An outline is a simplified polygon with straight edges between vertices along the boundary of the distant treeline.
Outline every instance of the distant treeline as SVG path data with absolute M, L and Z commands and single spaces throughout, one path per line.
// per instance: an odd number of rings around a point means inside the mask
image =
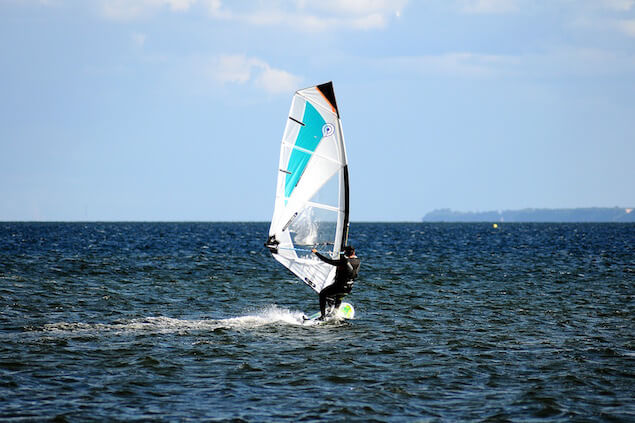
M 614 207 L 615 208 L 585 208 L 563 209 L 531 209 L 477 212 L 465 212 L 453 211 L 449 209 L 441 209 L 435 210 L 426 214 L 423 219 L 424 222 L 635 222 L 635 209 Z

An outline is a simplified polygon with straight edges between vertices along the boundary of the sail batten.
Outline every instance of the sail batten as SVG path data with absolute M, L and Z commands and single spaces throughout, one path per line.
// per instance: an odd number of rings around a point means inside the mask
M 336 258 L 345 245 L 348 229 L 348 169 L 342 127 L 331 82 L 296 91 L 293 97 L 281 144 L 274 210 L 266 246 L 272 251 L 274 258 L 295 274 L 317 292 L 332 283 L 335 271 L 333 267 L 317 259 L 310 251 L 315 248 Z
M 285 143 L 283 143 L 284 146 L 288 148 L 292 148 L 293 150 L 297 150 L 303 152 L 313 155 L 318 156 L 326 160 L 332 161 L 332 162 L 340 164 L 342 162 L 338 159 L 337 159 L 323 155 L 320 154 L 314 151 L 307 150 L 303 148 L 296 145 L 292 145 Z

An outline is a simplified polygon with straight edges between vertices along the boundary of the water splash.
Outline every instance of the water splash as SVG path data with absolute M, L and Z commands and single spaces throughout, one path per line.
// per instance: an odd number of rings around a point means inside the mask
M 303 321 L 302 317 L 304 313 L 297 311 L 293 311 L 279 307 L 274 304 L 254 314 L 232 318 L 224 319 L 217 321 L 220 324 L 228 328 L 241 328 L 256 327 L 278 323 L 284 323 L 292 325 L 301 325 Z

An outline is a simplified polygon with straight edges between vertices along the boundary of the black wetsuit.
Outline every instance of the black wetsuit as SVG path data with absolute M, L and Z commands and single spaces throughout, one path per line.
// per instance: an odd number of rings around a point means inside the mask
M 324 256 L 319 253 L 314 253 L 323 261 L 337 267 L 333 284 L 329 285 L 319 293 L 320 307 L 321 315 L 325 317 L 326 302 L 328 297 L 335 298 L 335 308 L 338 308 L 341 303 L 342 298 L 351 292 L 356 277 L 357 277 L 361 261 L 356 257 L 349 258 L 345 257 L 335 260 Z

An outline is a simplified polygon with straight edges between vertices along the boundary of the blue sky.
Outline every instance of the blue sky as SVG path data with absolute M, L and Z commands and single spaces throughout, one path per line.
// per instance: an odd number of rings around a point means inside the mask
M 543 207 L 635 206 L 635 0 L 326 0 L 318 1 L 126 0 L 0 0 L 0 220 L 269 220 L 272 214 L 279 145 L 294 90 L 333 80 L 351 164 L 351 221 L 418 221 L 426 212 L 439 208 L 473 211 Z

